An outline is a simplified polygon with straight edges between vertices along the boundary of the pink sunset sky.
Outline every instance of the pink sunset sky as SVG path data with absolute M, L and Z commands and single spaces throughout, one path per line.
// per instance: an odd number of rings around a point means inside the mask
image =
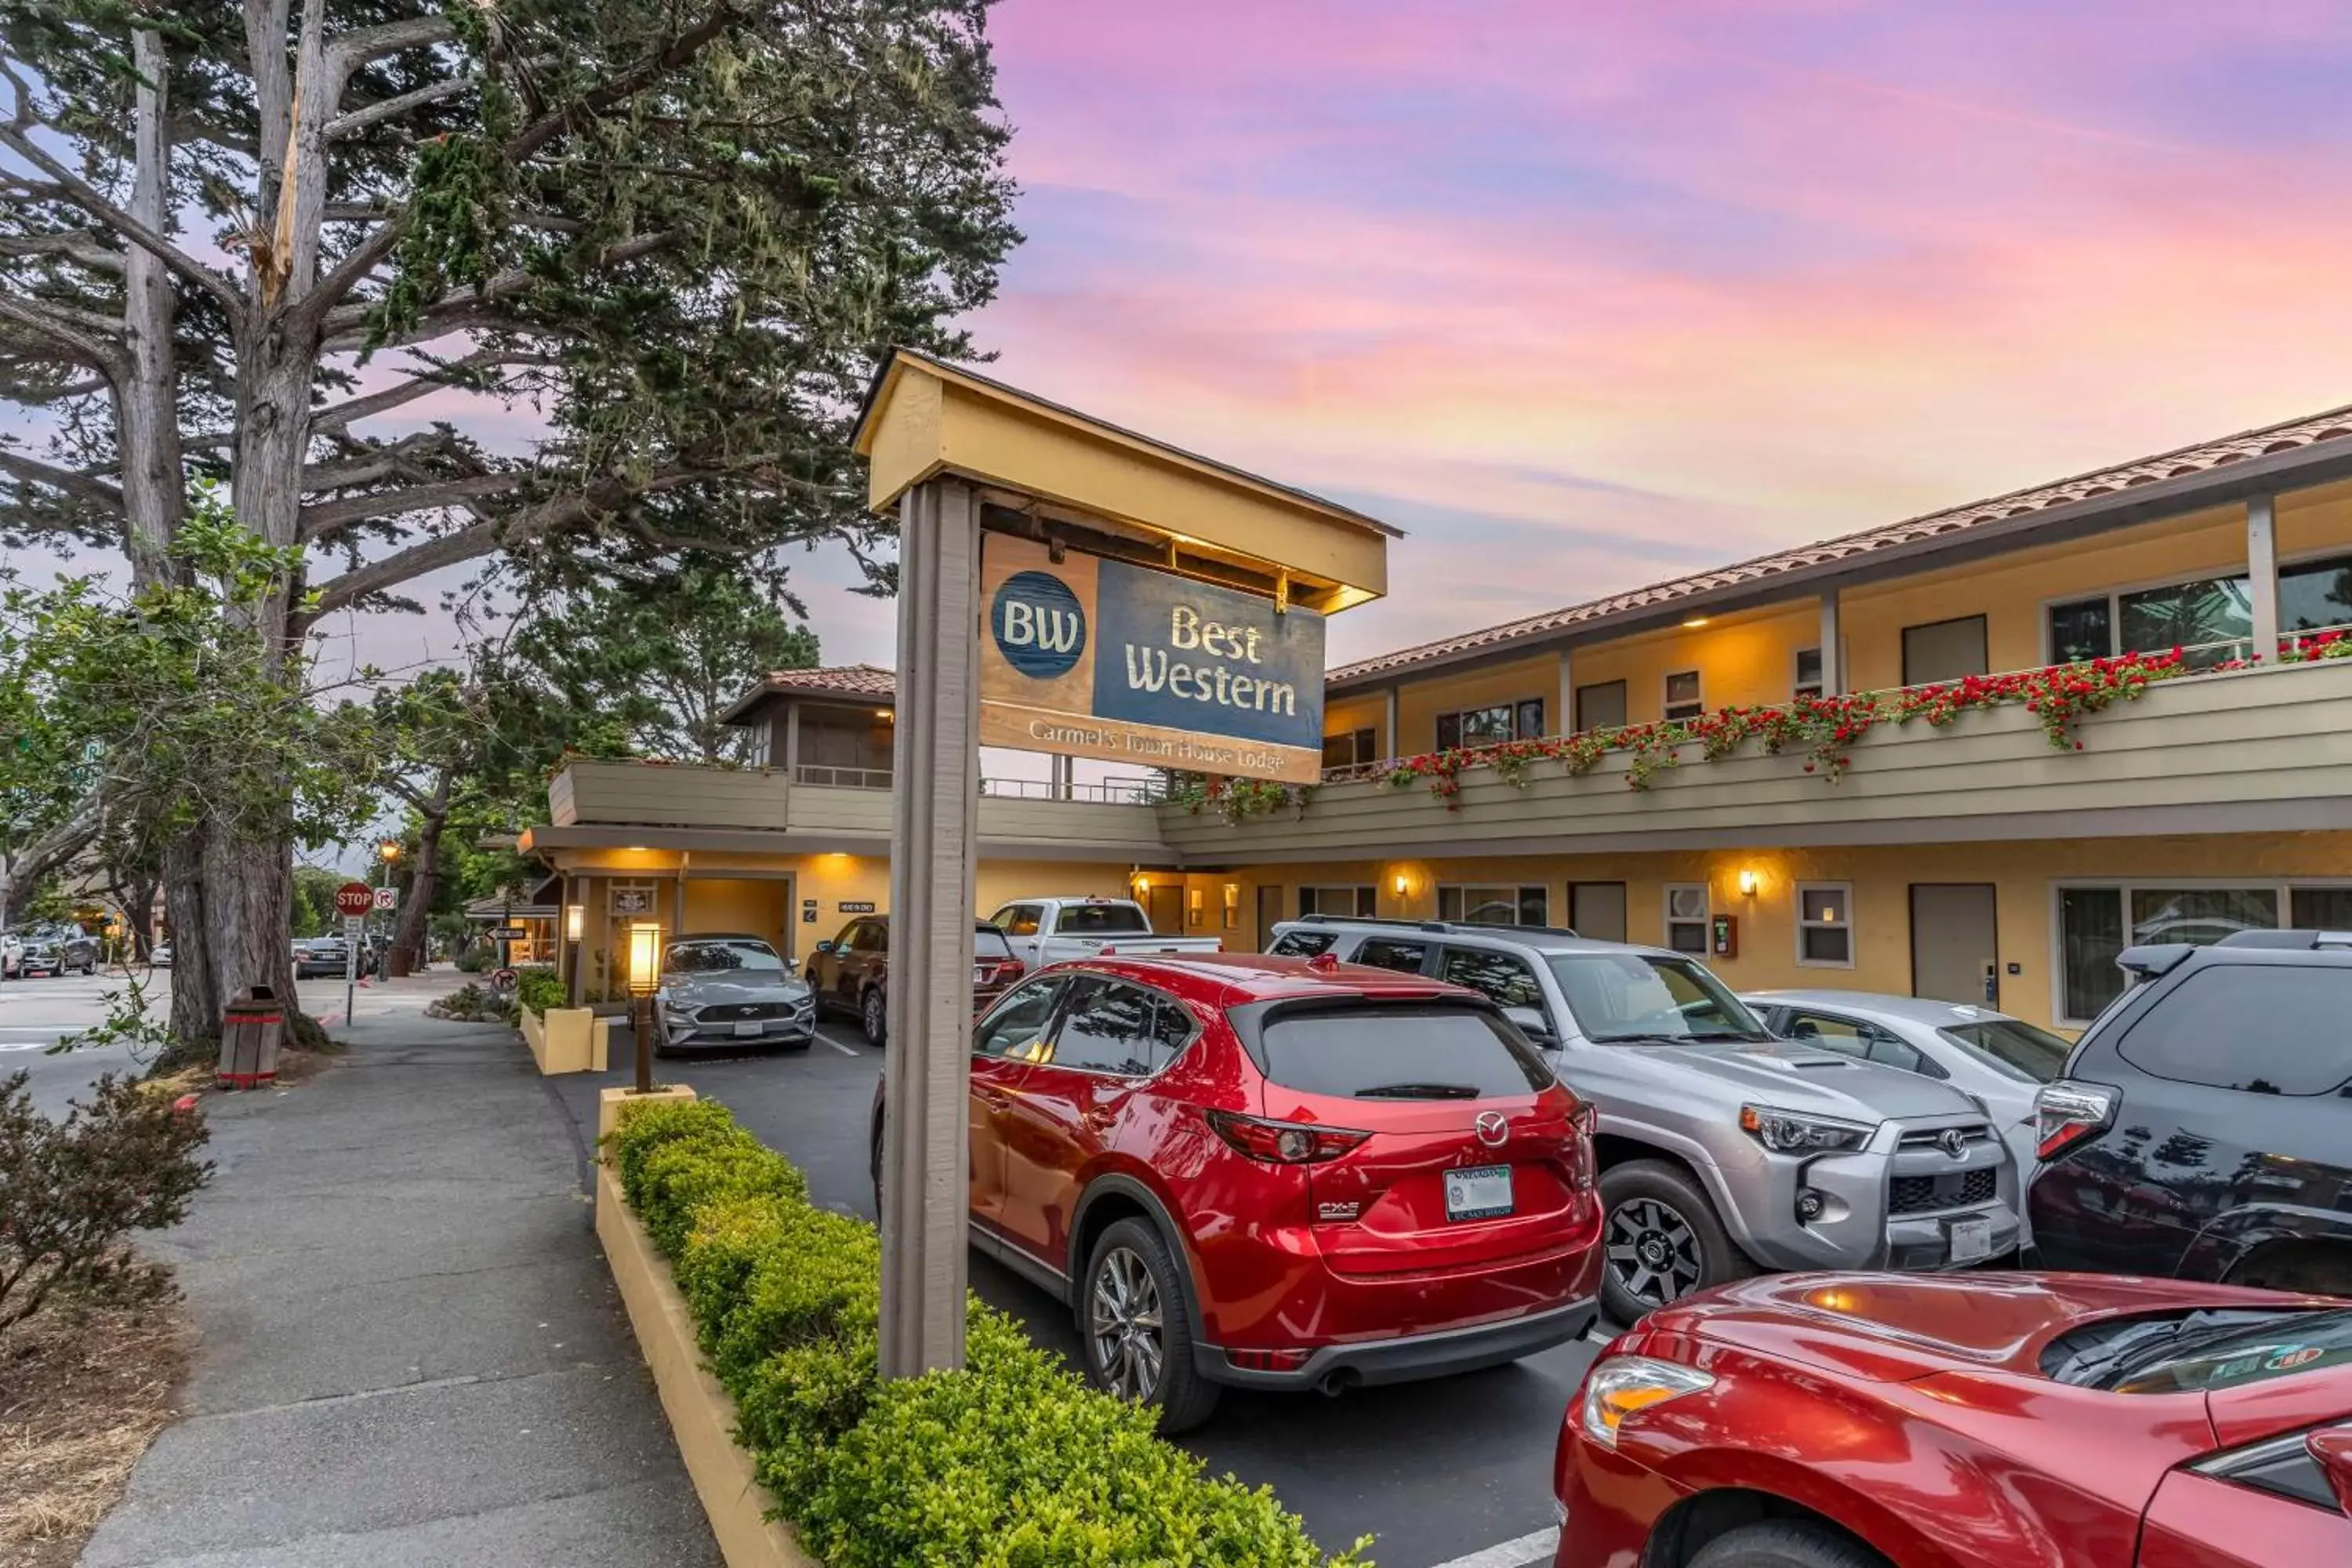
M 1026 237 L 976 329 L 1003 377 L 1060 401 L 1355 504 L 1410 531 L 1391 557 L 1392 597 L 1333 622 L 1336 661 L 2352 400 L 2352 8 L 2305 0 L 1869 4 L 1819 0 L 1601 4 L 1494 0 L 1193 0 L 1180 5 L 1003 0 L 992 22 Z M 819 556 L 805 574 L 828 658 L 889 659 L 888 608 L 821 590 L 837 574 Z

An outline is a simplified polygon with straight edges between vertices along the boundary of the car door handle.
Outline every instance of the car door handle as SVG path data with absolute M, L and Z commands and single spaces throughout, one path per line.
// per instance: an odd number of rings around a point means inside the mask
M 1088 1129 L 1098 1131 L 1106 1131 L 1116 1125 L 1118 1119 L 1116 1111 L 1107 1108 L 1094 1107 L 1082 1113 L 1081 1121 Z

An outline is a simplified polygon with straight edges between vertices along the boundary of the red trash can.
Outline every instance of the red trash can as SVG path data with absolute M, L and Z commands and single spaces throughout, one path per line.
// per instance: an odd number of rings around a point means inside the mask
M 238 992 L 224 1008 L 216 1079 L 222 1088 L 252 1089 L 275 1081 L 277 1054 L 283 1027 L 283 1009 L 268 985 L 251 985 Z

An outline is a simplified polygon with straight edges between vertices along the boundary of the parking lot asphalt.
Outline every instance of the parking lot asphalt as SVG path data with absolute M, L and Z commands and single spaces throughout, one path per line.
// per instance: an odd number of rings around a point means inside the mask
M 1211 1423 L 1178 1440 L 1211 1465 L 1252 1485 L 1269 1484 L 1328 1548 L 1374 1535 L 1371 1555 L 1382 1568 L 1517 1568 L 1550 1562 L 1555 1539 L 1549 1474 L 1563 1411 L 1599 1345 L 1590 1341 L 1561 1347 L 1507 1367 L 1427 1383 L 1352 1391 L 1336 1398 L 1227 1391 Z M 656 1075 L 727 1105 L 746 1126 L 804 1169 L 814 1200 L 843 1212 L 874 1218 L 866 1146 L 871 1100 L 883 1058 L 849 1027 L 829 1023 L 807 1053 L 664 1058 Z M 1067 1309 L 1019 1277 L 977 1254 L 970 1256 L 971 1286 L 984 1300 L 1023 1320 L 1034 1342 L 1073 1357 L 1077 1345 Z M 632 1049 L 625 1029 L 614 1032 L 611 1071 L 549 1079 L 592 1138 L 599 1089 L 630 1081 Z

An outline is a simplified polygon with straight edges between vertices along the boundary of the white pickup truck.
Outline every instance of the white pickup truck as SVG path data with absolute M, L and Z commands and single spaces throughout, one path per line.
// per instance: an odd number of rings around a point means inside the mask
M 1003 905 L 989 919 L 1004 932 L 1016 956 L 1032 971 L 1060 961 L 1095 956 L 1108 947 L 1116 956 L 1144 956 L 1222 952 L 1220 939 L 1155 934 L 1145 910 L 1134 900 L 1080 897 L 1024 899 Z

